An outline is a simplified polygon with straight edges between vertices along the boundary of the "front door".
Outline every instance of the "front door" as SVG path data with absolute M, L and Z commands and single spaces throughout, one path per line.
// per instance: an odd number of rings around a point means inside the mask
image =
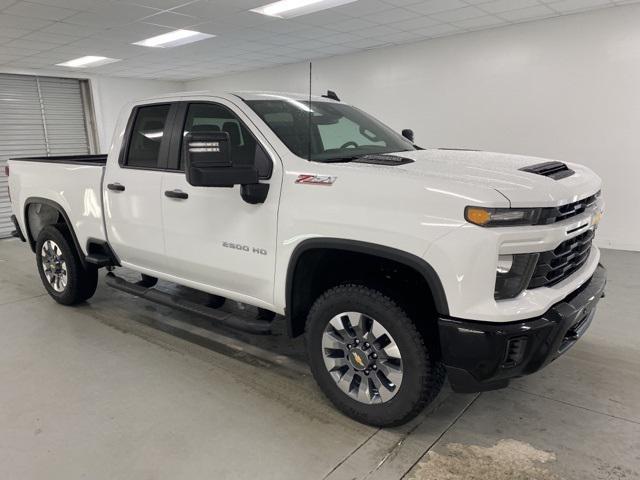
M 178 105 L 167 104 L 140 105 L 133 110 L 121 149 L 122 153 L 118 162 L 108 162 L 103 183 L 105 218 L 109 243 L 123 265 L 160 273 L 165 270 L 161 193 L 163 170 L 166 166 L 169 143 L 170 120 Z
M 178 158 L 173 171 L 168 170 L 163 174 L 162 193 L 165 247 L 169 273 L 187 281 L 194 287 L 241 301 L 268 306 L 273 303 L 273 282 L 276 254 L 277 212 L 279 204 L 281 168 L 273 153 L 269 155 L 263 138 L 246 127 L 247 121 L 243 114 L 231 103 L 221 99 L 218 103 L 198 103 L 182 104 L 178 124 L 184 125 L 184 130 L 174 137 L 177 144 L 190 132 L 221 131 L 228 132 L 233 165 L 250 164 L 258 166 L 262 183 L 270 183 L 270 189 L 265 203 L 253 205 L 242 200 L 239 185 L 230 188 L 208 187 L 193 187 L 187 182 L 183 167 L 182 146 L 176 144 L 172 150 Z

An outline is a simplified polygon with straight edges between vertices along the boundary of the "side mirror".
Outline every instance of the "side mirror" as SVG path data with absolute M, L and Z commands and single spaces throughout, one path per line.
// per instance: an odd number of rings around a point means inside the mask
M 404 137 L 413 143 L 414 141 L 414 134 L 413 130 L 409 129 L 403 129 L 401 133 L 403 137 Z
M 239 184 L 244 185 L 258 183 L 258 170 L 253 166 L 233 166 L 231 157 L 229 133 L 225 132 L 197 132 L 187 134 L 183 143 L 183 157 L 185 161 L 185 170 L 187 182 L 192 186 L 215 187 L 232 187 Z

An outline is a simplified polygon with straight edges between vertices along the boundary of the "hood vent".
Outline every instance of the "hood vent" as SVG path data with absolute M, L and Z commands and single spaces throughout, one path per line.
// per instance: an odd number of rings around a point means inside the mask
M 549 177 L 555 180 L 559 180 L 573 175 L 575 172 L 567 167 L 567 165 L 561 162 L 551 161 L 521 168 L 520 170 L 526 172 Z
M 401 165 L 414 162 L 414 160 L 408 158 L 392 155 L 372 154 L 370 155 L 366 155 L 353 160 L 354 163 L 362 163 L 378 165 L 393 166 Z

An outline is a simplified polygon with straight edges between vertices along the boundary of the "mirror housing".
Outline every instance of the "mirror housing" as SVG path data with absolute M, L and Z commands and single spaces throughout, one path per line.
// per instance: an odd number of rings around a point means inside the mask
M 414 141 L 414 134 L 413 130 L 409 129 L 403 129 L 401 133 L 403 137 L 404 137 L 413 143 Z
M 251 184 L 246 184 L 241 186 L 241 196 L 244 201 L 250 204 L 259 204 L 264 203 L 267 197 L 269 190 L 269 184 L 263 183 L 255 183 Z
M 241 185 L 258 183 L 258 170 L 253 166 L 234 166 L 231 159 L 230 140 L 228 132 L 206 132 L 189 133 L 184 139 L 183 156 L 185 160 L 185 170 L 187 182 L 192 186 L 213 187 L 232 187 L 239 184 Z

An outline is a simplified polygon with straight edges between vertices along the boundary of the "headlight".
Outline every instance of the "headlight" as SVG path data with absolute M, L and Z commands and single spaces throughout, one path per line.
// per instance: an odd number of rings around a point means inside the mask
M 541 212 L 541 208 L 491 208 L 468 206 L 465 209 L 465 219 L 469 222 L 479 226 L 488 227 L 531 225 L 535 224 L 539 218 Z
M 529 254 L 499 255 L 496 271 L 496 280 L 494 292 L 494 299 L 499 300 L 513 298 L 519 295 L 528 285 L 537 263 L 539 256 L 538 252 Z

